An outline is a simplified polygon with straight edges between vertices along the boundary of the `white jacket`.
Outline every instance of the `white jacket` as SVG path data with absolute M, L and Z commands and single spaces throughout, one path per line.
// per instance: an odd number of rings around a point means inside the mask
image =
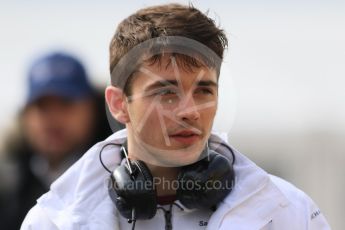
M 183 211 L 175 206 L 172 211 L 172 221 L 173 229 L 196 229 L 271 230 L 325 230 L 330 228 L 321 212 L 311 199 L 304 193 L 289 183 L 277 177 L 268 174 L 244 156 L 235 150 L 235 161 L 234 166 L 236 181 L 232 191 L 219 206 L 214 213 L 209 213 L 198 210 L 192 210 L 184 209 Z M 122 144 L 126 137 L 126 131 L 122 130 L 112 135 L 104 141 L 96 144 L 77 162 L 58 179 L 52 185 L 50 191 L 39 198 L 36 205 L 29 211 L 22 225 L 21 230 L 34 229 L 89 230 L 131 229 L 131 225 L 118 213 L 108 194 L 107 186 L 109 174 L 101 165 L 99 159 L 99 151 L 106 143 L 113 143 Z M 138 220 L 134 229 L 164 229 L 164 212 L 157 211 L 156 216 L 150 220 Z M 103 163 L 113 170 L 121 161 L 118 146 L 107 146 L 102 155 Z

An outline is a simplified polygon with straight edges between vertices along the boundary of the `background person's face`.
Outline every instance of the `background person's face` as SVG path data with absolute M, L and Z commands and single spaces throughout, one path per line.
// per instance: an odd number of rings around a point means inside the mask
M 129 142 L 130 154 L 148 163 L 156 164 L 160 162 L 167 165 L 183 165 L 195 162 L 204 148 L 210 133 L 217 108 L 217 99 L 218 99 L 216 71 L 206 67 L 194 68 L 187 70 L 179 66 L 173 61 L 169 64 L 171 57 L 166 55 L 162 58 L 161 63 L 153 63 L 155 64 L 144 63 L 136 74 L 132 81 L 131 88 L 131 94 L 127 105 L 130 121 L 127 125 L 129 135 L 133 136 L 134 138 L 129 137 L 129 141 L 133 141 L 137 145 L 143 146 L 150 154 L 145 156 L 142 152 L 139 153 L 131 152 L 131 147 Z M 151 157 L 155 159 L 147 159 Z
M 94 127 L 94 105 L 90 99 L 74 101 L 52 96 L 48 96 L 40 99 L 27 107 L 23 116 L 23 121 L 25 136 L 34 150 L 43 155 L 52 161 L 58 161 L 68 154 L 69 154 L 80 149 L 85 142 L 89 140 Z

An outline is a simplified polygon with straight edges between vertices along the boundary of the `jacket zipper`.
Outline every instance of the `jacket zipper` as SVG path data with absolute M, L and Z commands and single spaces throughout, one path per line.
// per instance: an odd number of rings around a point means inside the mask
M 165 222 L 166 222 L 165 226 L 165 230 L 172 230 L 172 214 L 171 209 L 172 205 L 171 205 L 169 210 L 165 211 L 164 215 L 165 217 Z
M 169 210 L 167 210 L 162 207 L 159 207 L 157 208 L 163 210 L 164 214 L 165 222 L 165 230 L 172 230 L 172 208 L 173 204 L 171 204 L 169 208 Z

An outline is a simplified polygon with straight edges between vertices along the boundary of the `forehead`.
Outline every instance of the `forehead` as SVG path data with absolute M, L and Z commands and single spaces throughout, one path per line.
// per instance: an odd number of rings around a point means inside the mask
M 143 62 L 137 70 L 133 77 L 132 84 L 132 89 L 144 88 L 152 83 L 157 82 L 176 80 L 180 84 L 186 87 L 191 86 L 199 81 L 208 81 L 217 82 L 217 72 L 215 68 L 209 67 L 201 63 L 196 65 L 190 65 L 177 57 L 170 55 L 165 55 L 160 57 L 156 60 L 152 60 Z

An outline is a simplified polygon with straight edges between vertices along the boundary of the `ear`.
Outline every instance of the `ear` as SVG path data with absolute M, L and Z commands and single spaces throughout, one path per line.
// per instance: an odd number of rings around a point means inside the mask
M 128 111 L 126 105 L 125 95 L 121 89 L 113 86 L 108 86 L 105 90 L 105 94 L 106 102 L 108 106 L 110 112 L 115 119 L 121 123 L 125 124 L 129 122 L 129 118 Z

